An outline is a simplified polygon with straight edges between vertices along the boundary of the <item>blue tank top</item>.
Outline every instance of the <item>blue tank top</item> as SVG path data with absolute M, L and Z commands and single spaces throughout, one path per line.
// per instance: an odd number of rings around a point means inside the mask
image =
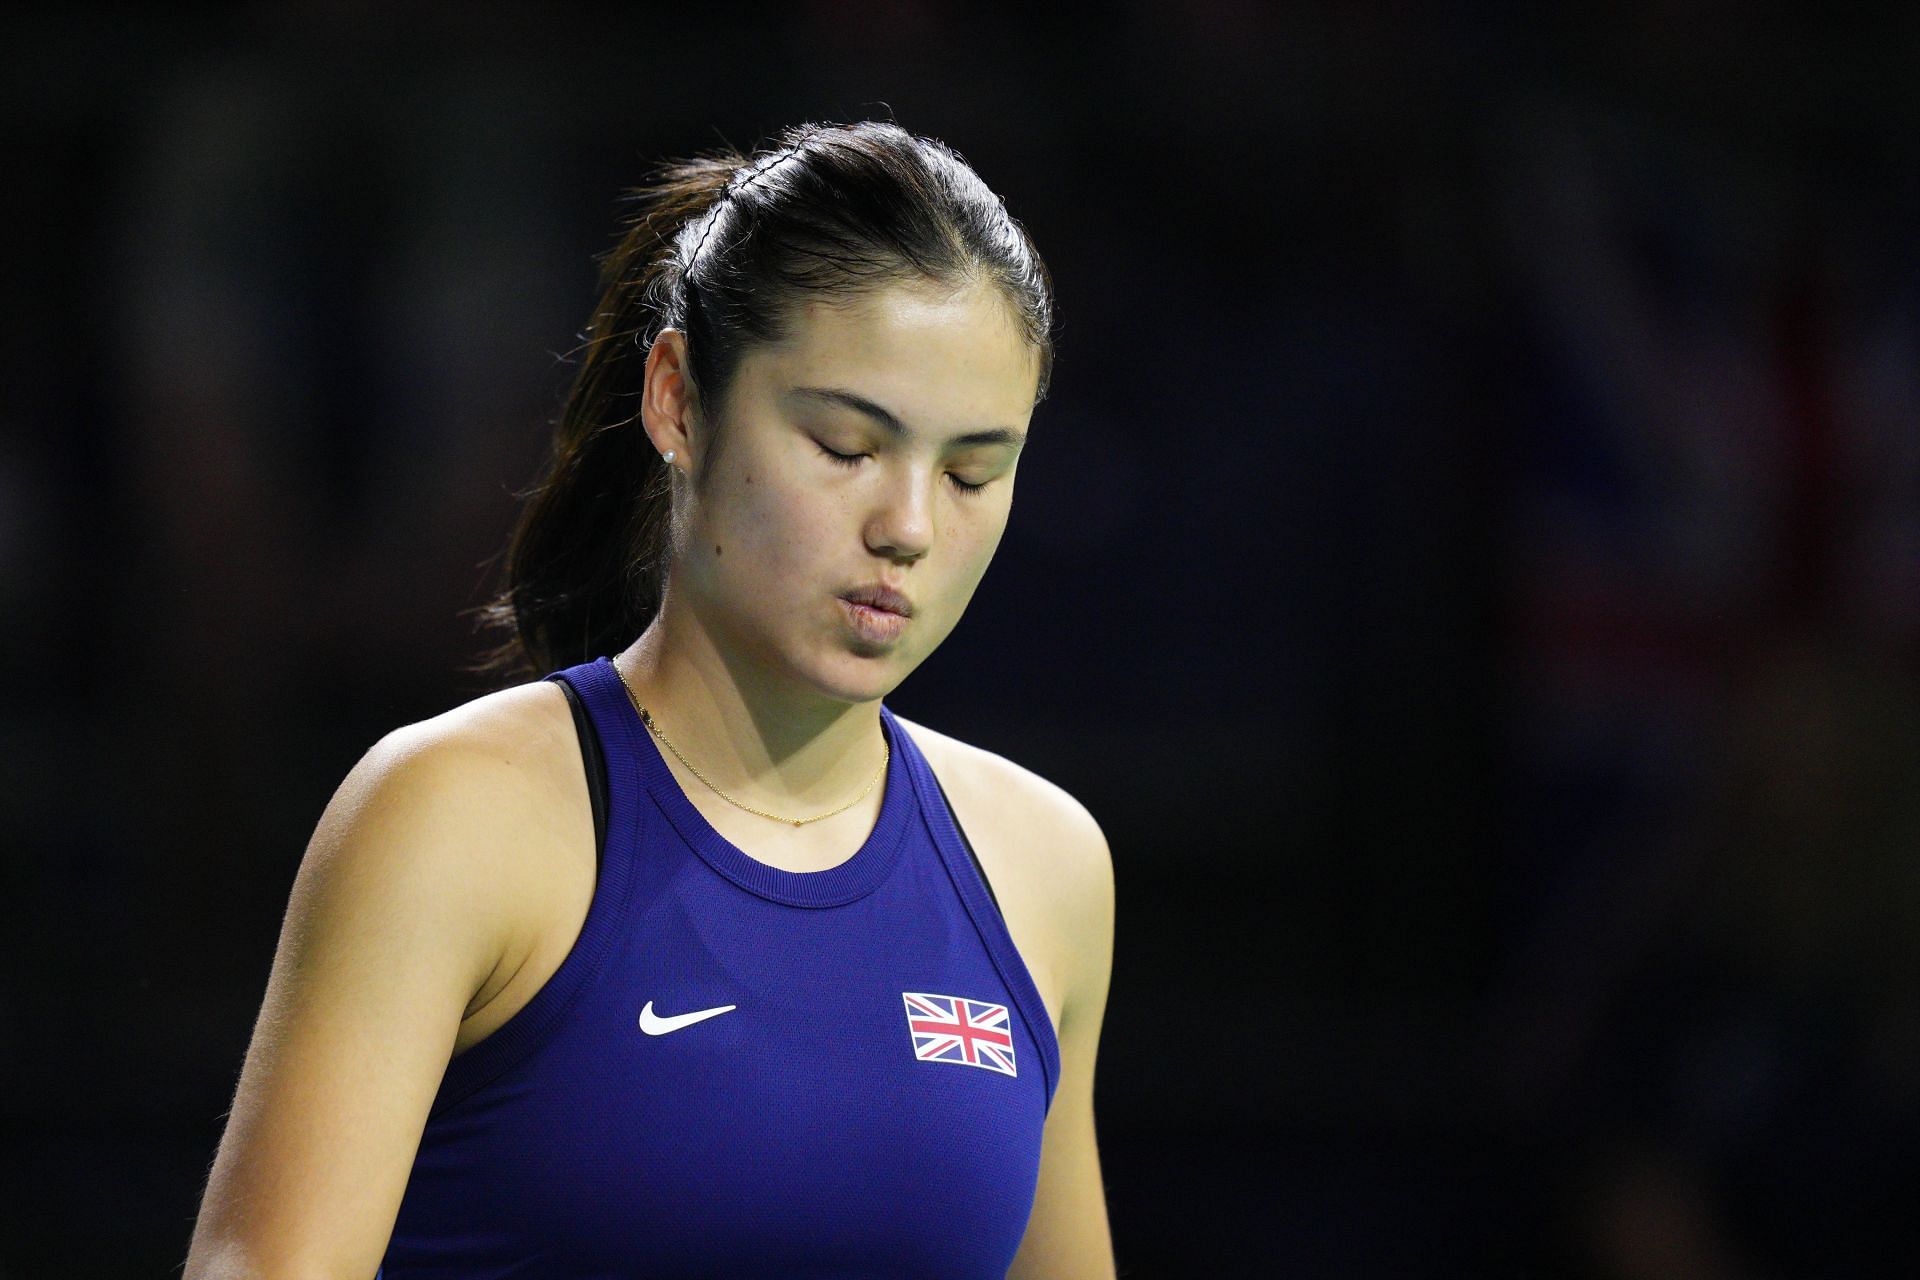
M 924 757 L 883 704 L 879 719 L 892 751 L 878 823 L 854 856 L 827 871 L 791 872 L 756 861 L 716 832 L 679 788 L 606 656 L 549 675 L 577 690 L 604 753 L 608 782 L 605 843 L 589 911 L 572 949 L 551 979 L 499 1029 L 451 1060 L 431 1108 L 378 1280 L 586 1277 L 1004 1277 L 1032 1211 L 1042 1132 L 1059 1071 L 1054 1027 Z

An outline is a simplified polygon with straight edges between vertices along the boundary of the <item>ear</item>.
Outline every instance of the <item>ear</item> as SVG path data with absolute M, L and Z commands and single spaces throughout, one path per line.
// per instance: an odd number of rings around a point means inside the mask
M 692 475 L 699 413 L 697 400 L 687 369 L 685 335 L 675 328 L 662 328 L 647 354 L 641 408 L 642 424 L 657 454 L 672 450 L 676 455 L 672 467 Z

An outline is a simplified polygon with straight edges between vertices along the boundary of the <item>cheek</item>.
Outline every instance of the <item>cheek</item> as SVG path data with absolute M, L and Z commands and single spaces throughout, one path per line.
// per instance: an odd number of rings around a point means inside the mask
M 974 523 L 958 521 L 947 539 L 949 563 L 946 589 L 956 612 L 971 598 L 984 576 L 1005 531 L 1005 521 L 1003 517 Z
M 983 537 L 971 550 L 971 554 L 965 562 L 965 594 L 970 598 L 986 573 L 999 541 L 999 534 Z
M 816 573 L 836 514 L 821 508 L 819 496 L 764 482 L 759 471 L 743 474 L 734 492 L 728 495 L 725 522 L 713 528 L 702 550 L 719 563 L 715 567 L 729 577 L 752 579 L 758 592 L 778 591 L 803 586 L 810 568 Z
M 984 570 L 985 562 L 992 558 L 1006 531 L 1010 514 L 1010 499 L 1002 498 L 997 506 L 973 512 L 974 518 L 962 523 L 959 527 L 966 542 L 970 561 L 980 570 Z

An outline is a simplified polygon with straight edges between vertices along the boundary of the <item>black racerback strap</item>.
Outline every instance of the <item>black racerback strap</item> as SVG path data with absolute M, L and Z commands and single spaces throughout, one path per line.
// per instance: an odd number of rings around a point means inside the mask
M 558 681 L 570 705 L 580 741 L 585 765 L 596 837 L 596 866 L 602 860 L 606 841 L 607 773 L 599 737 L 580 697 L 568 681 L 563 679 Z
M 569 702 L 581 744 L 596 834 L 596 864 L 603 856 L 606 836 L 607 772 L 599 738 L 583 703 L 569 682 L 558 680 Z M 999 905 L 989 880 L 941 784 L 935 775 L 936 786 L 966 850 L 997 909 Z
M 947 796 L 942 785 L 929 767 L 928 772 L 934 779 L 943 801 L 946 805 L 954 826 L 976 868 L 982 883 L 986 888 L 998 911 L 999 906 L 990 882 Z

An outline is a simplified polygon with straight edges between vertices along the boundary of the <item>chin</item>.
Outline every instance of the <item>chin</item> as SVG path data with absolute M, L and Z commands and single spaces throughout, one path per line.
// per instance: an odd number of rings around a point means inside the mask
M 829 661 L 815 665 L 812 672 L 813 682 L 822 692 L 851 703 L 873 701 L 884 697 L 900 684 L 917 664 L 904 661 L 904 656 L 896 651 L 871 655 L 842 651 Z

